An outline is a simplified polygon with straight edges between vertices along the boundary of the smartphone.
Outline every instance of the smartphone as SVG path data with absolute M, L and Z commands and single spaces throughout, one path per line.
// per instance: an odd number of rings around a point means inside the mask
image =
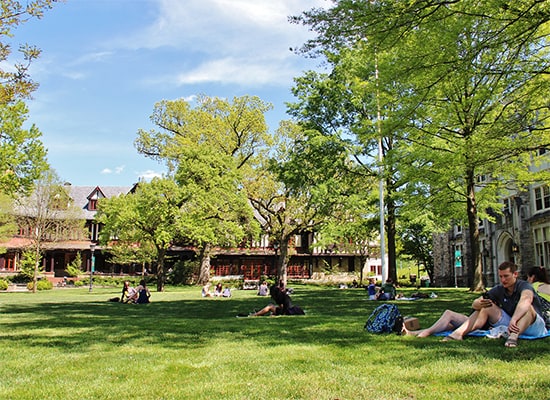
M 490 299 L 489 293 L 487 291 L 482 294 L 483 299 Z

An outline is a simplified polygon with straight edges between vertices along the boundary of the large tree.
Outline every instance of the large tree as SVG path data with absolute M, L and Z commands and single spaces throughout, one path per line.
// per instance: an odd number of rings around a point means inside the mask
M 31 189 L 33 182 L 39 178 L 42 172 L 48 168 L 46 157 L 46 150 L 40 140 L 41 133 L 34 124 L 28 129 L 23 129 L 23 124 L 27 118 L 27 109 L 22 100 L 12 104 L 0 104 L 0 192 L 9 195 L 13 195 L 19 192 L 26 193 Z
M 175 178 L 180 188 L 186 195 L 185 202 L 182 207 L 182 214 L 178 222 L 179 239 L 182 243 L 195 246 L 198 250 L 201 264 L 198 283 L 204 284 L 210 280 L 210 260 L 215 247 L 229 248 L 244 244 L 257 236 L 258 226 L 247 198 L 247 194 L 242 184 L 242 172 L 235 164 L 237 160 L 229 154 L 221 153 L 207 143 L 202 144 L 198 143 L 194 145 L 181 148 L 180 159 Z
M 481 2 L 464 0 L 450 2 L 418 1 L 407 2 L 394 1 L 380 2 L 340 1 L 328 10 L 311 10 L 296 20 L 312 26 L 320 35 L 305 46 L 307 51 L 324 50 L 339 56 L 348 48 L 358 48 L 361 42 L 373 57 L 394 57 L 390 78 L 407 89 L 393 92 L 400 106 L 394 110 L 394 120 L 400 121 L 402 147 L 389 161 L 414 168 L 400 168 L 408 190 L 424 197 L 422 207 L 430 205 L 435 216 L 441 220 L 467 222 L 469 236 L 468 283 L 473 290 L 482 287 L 479 242 L 479 219 L 488 207 L 494 207 L 507 186 L 520 190 L 525 183 L 543 179 L 540 175 L 526 174 L 535 150 L 549 145 L 547 93 L 549 60 L 547 55 L 549 8 L 547 2 L 522 1 L 509 5 L 494 1 Z M 479 184 L 486 177 L 488 184 Z M 458 212 L 456 204 L 463 204 Z
M 30 98 L 31 94 L 37 87 L 37 83 L 31 80 L 28 71 L 30 65 L 40 54 L 40 50 L 34 46 L 22 43 L 19 47 L 19 54 L 22 59 L 18 61 L 16 55 L 12 51 L 12 38 L 17 27 L 31 18 L 41 18 L 45 10 L 51 8 L 56 1 L 52 0 L 18 1 L 14 0 L 3 0 L 0 7 L 0 192 L 10 195 L 23 191 L 28 194 L 33 182 L 40 177 L 40 173 L 47 168 L 46 158 L 46 152 L 40 140 L 41 134 L 34 124 L 28 130 L 22 127 L 27 118 L 28 111 L 22 100 Z
M 304 76 L 297 78 L 293 92 L 298 100 L 289 106 L 289 112 L 304 125 L 317 130 L 325 135 L 337 135 L 353 143 L 348 149 L 350 157 L 354 160 L 355 168 L 350 173 L 362 175 L 364 179 L 357 183 L 369 194 L 373 187 L 375 177 L 379 183 L 379 204 L 382 208 L 385 230 L 382 234 L 387 243 L 388 275 L 395 281 L 397 277 L 396 256 L 396 230 L 399 207 L 402 203 L 399 191 L 404 182 L 396 165 L 388 161 L 392 155 L 397 152 L 400 144 L 399 135 L 402 123 L 395 115 L 395 110 L 399 108 L 399 97 L 394 94 L 406 90 L 402 85 L 396 83 L 391 77 L 394 66 L 392 55 L 378 54 L 374 57 L 364 42 L 360 40 L 354 48 L 341 49 L 338 53 L 327 54 L 327 64 L 331 69 L 330 73 L 307 72 Z M 369 215 L 371 224 L 381 217 L 376 213 L 364 213 L 362 215 Z
M 344 149 L 346 142 L 337 137 L 324 136 L 313 130 L 306 131 L 299 126 L 289 121 L 282 121 L 275 135 L 275 145 L 255 170 L 255 174 L 245 182 L 252 205 L 256 211 L 265 232 L 269 234 L 271 241 L 278 247 L 277 268 L 278 278 L 286 283 L 288 263 L 292 254 L 289 245 L 293 236 L 297 234 L 318 232 L 342 210 L 352 185 L 347 181 L 344 171 L 348 166 L 349 161 L 348 154 Z
M 98 206 L 97 221 L 104 225 L 100 235 L 100 242 L 106 246 L 112 245 L 125 247 L 129 249 L 136 246 L 152 250 L 156 260 L 157 276 L 157 290 L 160 292 L 164 290 L 165 278 L 165 270 L 164 265 L 167 252 L 177 239 L 178 235 L 178 221 L 181 216 L 185 195 L 172 179 L 155 178 L 149 183 L 143 182 L 138 184 L 134 192 L 107 199 L 102 199 Z
M 238 97 L 230 101 L 214 97 L 200 96 L 194 104 L 185 100 L 163 101 L 157 104 L 151 119 L 157 128 L 149 131 L 139 130 L 136 146 L 140 153 L 166 163 L 170 173 L 189 196 L 185 205 L 186 213 L 180 224 L 180 237 L 190 244 L 198 246 L 201 258 L 200 282 L 209 280 L 211 248 L 215 246 L 232 246 L 246 238 L 246 232 L 242 229 L 251 226 L 250 208 L 246 201 L 246 194 L 240 181 L 242 176 L 247 174 L 254 157 L 269 139 L 268 130 L 264 114 L 272 107 L 257 97 L 249 96 Z
M 49 243 L 67 240 L 75 237 L 79 238 L 84 237 L 85 233 L 81 210 L 75 205 L 68 192 L 66 187 L 62 184 L 54 171 L 48 170 L 34 184 L 32 193 L 28 196 L 18 198 L 15 207 L 15 213 L 18 225 L 25 232 L 30 241 L 28 248 L 34 261 L 33 280 L 33 292 L 36 292 L 43 252 Z

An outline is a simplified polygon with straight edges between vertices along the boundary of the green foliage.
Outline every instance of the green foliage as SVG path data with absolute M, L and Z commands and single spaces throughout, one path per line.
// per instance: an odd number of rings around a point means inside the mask
M 82 260 L 81 253 L 77 252 L 75 259 L 70 263 L 66 267 L 65 271 L 69 277 L 77 277 L 83 273 L 82 266 Z
M 50 281 L 46 279 L 41 279 L 37 281 L 36 286 L 36 290 L 41 291 L 48 290 L 52 290 L 53 288 L 53 283 Z M 28 290 L 33 290 L 34 284 L 33 282 L 29 282 L 27 285 Z
M 3 0 L 0 9 L 0 63 L 10 65 L 10 56 L 12 47 L 5 40 L 13 36 L 13 31 L 21 24 L 32 18 L 41 18 L 45 10 L 52 8 L 56 0 L 37 0 L 31 1 Z M 36 89 L 37 84 L 29 79 L 28 70 L 31 62 L 40 56 L 40 50 L 34 46 L 26 44 L 21 44 L 18 48 L 24 61 L 16 63 L 12 68 L 0 68 L 0 108 L 5 104 L 12 102 L 19 98 L 23 98 L 30 97 L 31 92 Z
M 253 96 L 236 97 L 231 101 L 223 99 L 200 96 L 193 107 L 185 100 L 165 101 L 156 104 L 151 120 L 160 129 L 148 131 L 140 130 L 135 144 L 139 152 L 166 163 L 170 173 L 175 179 L 183 194 L 180 205 L 182 211 L 177 220 L 178 240 L 183 244 L 197 246 L 202 263 L 198 280 L 203 283 L 209 280 L 210 260 L 210 250 L 212 246 L 233 247 L 258 234 L 258 226 L 247 200 L 247 195 L 243 187 L 243 180 L 260 148 L 269 143 L 268 129 L 264 115 L 272 106 Z
M 45 10 L 51 8 L 55 0 L 41 0 L 29 1 L 3 0 L 0 9 L 0 169 L 0 194 L 13 195 L 17 193 L 29 192 L 35 179 L 39 178 L 41 172 L 47 169 L 46 150 L 40 140 L 41 134 L 36 126 L 32 125 L 24 130 L 23 126 L 27 118 L 28 110 L 22 99 L 29 98 L 32 92 L 37 88 L 37 84 L 30 79 L 28 71 L 31 63 L 40 55 L 40 50 L 34 46 L 22 43 L 19 47 L 19 52 L 23 60 L 14 62 L 12 53 L 13 43 L 9 43 L 15 29 L 21 24 L 32 18 L 40 18 Z
M 11 195 L 18 193 L 28 193 L 34 181 L 40 177 L 41 173 L 47 169 L 46 150 L 40 140 L 42 133 L 33 125 L 27 129 L 22 128 L 27 118 L 28 110 L 24 103 L 20 101 L 14 104 L 3 104 L 0 100 L 0 155 L 0 171 L 4 171 L 0 176 L 0 193 Z
M 15 223 L 15 219 L 13 215 L 13 202 L 11 198 L 0 191 L 0 243 L 6 241 L 15 234 L 17 230 L 17 226 Z M 3 254 L 6 250 L 4 247 L 0 246 L 0 254 Z
M 131 253 L 133 257 L 140 258 L 142 262 L 148 261 L 152 257 L 156 258 L 157 264 L 157 290 L 162 291 L 165 281 L 165 274 L 164 265 L 166 253 L 169 247 L 174 244 L 180 234 L 179 227 L 179 220 L 184 217 L 185 209 L 183 208 L 186 194 L 179 188 L 174 180 L 154 178 L 150 183 L 143 182 L 138 185 L 135 192 L 103 200 L 99 205 L 96 220 L 104 225 L 100 238 L 101 243 L 107 245 L 111 242 L 112 238 L 116 238 L 116 245 L 127 249 L 127 253 Z M 133 252 L 133 248 L 138 250 Z
M 27 279 L 32 279 L 35 275 L 35 267 L 38 263 L 37 259 L 36 254 L 32 249 L 25 249 L 22 254 L 20 265 L 20 274 Z M 43 272 L 43 268 L 44 267 L 40 266 L 38 273 Z
M 9 282 L 8 281 L 4 279 L 0 279 L 0 290 L 7 290 L 9 286 Z
M 468 272 L 472 289 L 480 284 L 481 259 L 477 242 L 479 219 L 487 216 L 485 209 L 499 209 L 498 198 L 509 190 L 522 190 L 525 184 L 548 181 L 548 171 L 535 172 L 531 164 L 540 165 L 542 161 L 535 152 L 550 145 L 550 115 L 545 94 L 550 88 L 546 72 L 550 64 L 548 49 L 550 8 L 546 2 L 525 1 L 511 7 L 496 1 L 481 2 L 460 1 L 443 4 L 436 1 L 342 2 L 325 9 L 315 9 L 296 17 L 295 21 L 309 26 L 318 36 L 305 44 L 304 51 L 325 54 L 332 69 L 329 74 L 308 73 L 299 80 L 295 91 L 301 102 L 291 108 L 293 114 L 325 133 L 337 131 L 356 140 L 363 156 L 358 158 L 365 166 L 376 167 L 373 150 L 380 144 L 382 148 L 388 222 L 387 227 L 388 243 L 392 245 L 397 213 L 426 214 L 433 218 L 432 226 L 446 230 L 452 221 L 467 222 L 471 246 Z
M 168 273 L 167 280 L 170 284 L 175 285 L 188 285 L 193 283 L 194 277 L 198 276 L 200 267 L 200 262 L 196 260 L 186 260 L 184 261 L 177 261 Z

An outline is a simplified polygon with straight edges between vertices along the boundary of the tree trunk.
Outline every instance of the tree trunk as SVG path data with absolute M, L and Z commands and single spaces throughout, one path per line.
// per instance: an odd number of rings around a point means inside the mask
M 280 240 L 280 252 L 277 259 L 277 272 L 278 280 L 283 281 L 285 286 L 287 282 L 287 271 L 288 263 L 290 259 L 289 250 L 289 238 L 287 237 Z
M 211 246 L 209 243 L 204 245 L 201 249 L 200 254 L 200 260 L 201 260 L 199 277 L 198 282 L 201 286 L 205 284 L 210 280 L 210 269 L 211 263 L 210 265 L 211 255 Z
M 35 249 L 35 254 L 33 280 L 33 285 L 32 292 L 35 293 L 37 292 L 37 287 L 38 277 L 40 269 L 40 261 L 41 263 L 40 250 L 38 246 Z
M 164 262 L 166 253 L 166 249 L 164 248 L 158 248 L 157 250 L 158 254 L 157 261 L 157 290 L 158 292 L 162 292 L 164 291 L 165 279 Z

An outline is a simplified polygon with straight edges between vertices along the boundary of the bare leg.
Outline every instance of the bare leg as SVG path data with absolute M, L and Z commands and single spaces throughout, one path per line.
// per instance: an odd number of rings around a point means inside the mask
M 262 316 L 267 314 L 270 313 L 272 314 L 275 313 L 276 306 L 272 304 L 269 304 L 260 310 L 251 315 L 252 316 Z
M 433 325 L 428 328 L 420 330 L 414 331 L 409 331 L 405 330 L 406 335 L 411 335 L 419 337 L 427 337 L 433 334 L 456 328 L 465 322 L 468 318 L 467 316 L 450 310 L 446 310 L 442 315 Z
M 473 331 L 477 329 L 481 329 L 488 321 L 493 322 L 493 323 L 499 320 L 501 315 L 501 309 L 494 305 L 490 307 L 482 308 L 478 311 L 474 311 L 467 320 L 450 334 L 447 338 L 447 340 L 463 340 L 464 336 Z
M 535 311 L 532 306 L 527 313 L 523 317 L 519 319 L 515 327 L 514 328 L 511 324 L 508 329 L 509 336 L 505 343 L 505 347 L 516 347 L 518 341 L 519 335 L 527 330 L 530 325 L 534 322 L 537 316 Z

